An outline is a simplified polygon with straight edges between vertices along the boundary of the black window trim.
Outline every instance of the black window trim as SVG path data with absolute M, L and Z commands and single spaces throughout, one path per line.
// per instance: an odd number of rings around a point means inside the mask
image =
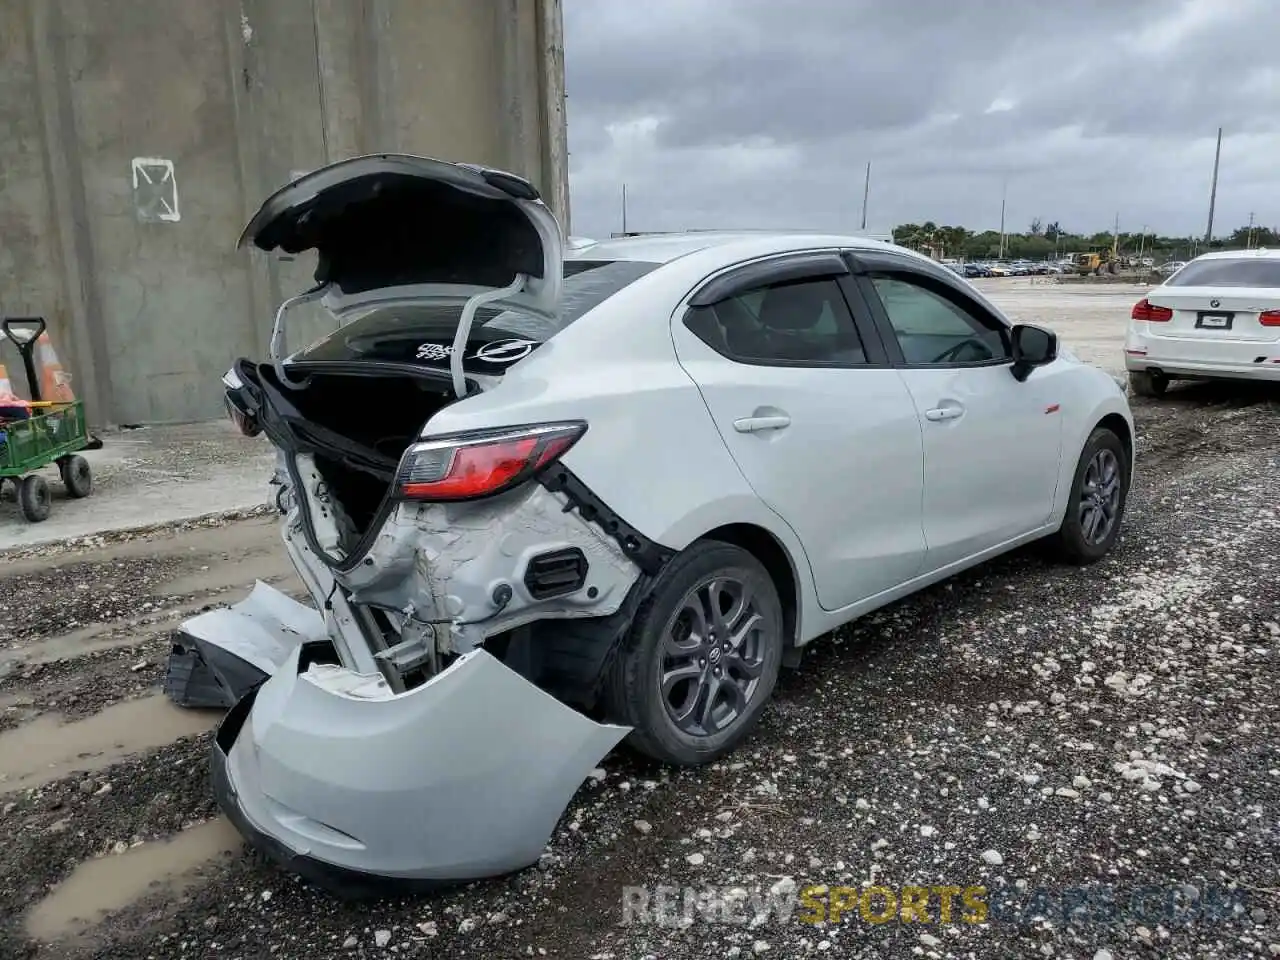
M 997 314 L 993 313 L 967 290 L 960 279 L 943 268 L 919 262 L 912 258 L 880 251 L 853 251 L 848 255 L 853 271 L 852 276 L 872 317 L 884 349 L 894 367 L 906 369 L 964 369 L 1013 365 L 1011 325 Z M 872 275 L 896 275 L 930 289 L 964 309 L 986 319 L 997 329 L 1003 331 L 1010 356 L 982 361 L 952 361 L 944 363 L 908 363 L 903 353 L 894 329 L 872 280 Z
M 710 349 L 731 362 L 748 366 L 788 368 L 841 369 L 857 370 L 890 368 L 894 366 L 860 292 L 852 282 L 851 265 L 839 250 L 832 249 L 820 251 L 800 251 L 769 256 L 730 268 L 703 282 L 689 298 L 681 321 L 691 334 Z M 739 357 L 719 351 L 698 337 L 689 324 L 692 312 L 775 284 L 832 279 L 840 291 L 849 318 L 861 342 L 864 356 L 864 362 L 794 360 Z

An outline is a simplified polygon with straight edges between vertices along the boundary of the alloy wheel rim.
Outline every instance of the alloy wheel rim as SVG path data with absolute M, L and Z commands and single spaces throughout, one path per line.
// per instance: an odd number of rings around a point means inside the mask
M 1112 532 L 1118 519 L 1121 495 L 1121 473 L 1119 461 L 1114 452 L 1108 449 L 1098 451 L 1090 461 L 1084 473 L 1079 500 L 1079 517 L 1082 534 L 1087 543 L 1094 545 L 1104 542 Z
M 766 622 L 755 593 L 740 579 L 722 575 L 710 578 L 689 591 L 669 621 L 663 634 L 659 692 L 670 719 L 682 733 L 706 737 L 725 731 L 742 717 L 760 685 L 767 647 Z

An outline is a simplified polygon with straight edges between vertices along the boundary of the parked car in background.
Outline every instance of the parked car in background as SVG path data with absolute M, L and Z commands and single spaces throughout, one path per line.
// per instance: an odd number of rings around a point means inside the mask
M 1125 347 L 1125 361 L 1134 394 L 1146 397 L 1163 396 L 1171 379 L 1249 379 L 1280 380 L 1280 251 L 1249 250 L 1207 253 L 1187 263 L 1133 306 Z
M 333 315 L 337 332 L 293 355 L 238 361 L 224 380 L 232 418 L 246 434 L 266 433 L 288 471 L 281 536 L 316 608 L 305 615 L 281 595 L 259 605 L 292 623 L 322 623 L 303 644 L 265 613 L 208 612 L 202 650 L 221 661 L 276 658 L 274 670 L 239 701 L 215 738 L 214 784 L 222 806 L 256 845 L 301 871 L 412 880 L 468 879 L 518 869 L 537 859 L 563 807 L 598 760 L 625 735 L 638 750 L 673 765 L 707 764 L 734 749 L 758 722 L 784 664 L 810 641 L 855 618 L 1022 544 L 1047 538 L 1069 563 L 1090 564 L 1109 552 L 1120 531 L 1133 463 L 1133 424 L 1126 398 L 1109 375 L 1061 350 L 1052 331 L 1010 321 L 972 286 L 924 256 L 861 237 L 758 233 L 637 237 L 570 247 L 531 184 L 507 173 L 413 157 L 385 156 L 349 160 L 312 172 L 267 199 L 241 239 L 265 251 L 318 251 L 323 285 L 309 296 Z M 284 308 L 270 342 L 283 343 Z

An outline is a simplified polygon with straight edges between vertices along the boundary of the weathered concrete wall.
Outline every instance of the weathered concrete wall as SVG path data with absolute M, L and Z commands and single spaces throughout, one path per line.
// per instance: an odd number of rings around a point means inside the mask
M 396 151 L 490 164 L 531 177 L 568 228 L 560 0 L 0 0 L 0 313 L 46 315 L 57 347 L 96 423 L 177 422 L 221 415 L 217 378 L 237 356 L 264 351 L 274 305 L 310 283 L 310 261 L 284 262 L 234 250 L 240 229 L 263 198 L 298 173 L 353 154 Z M 15 374 L 12 352 L 0 356 Z M 318 330 L 298 329 L 303 342 Z

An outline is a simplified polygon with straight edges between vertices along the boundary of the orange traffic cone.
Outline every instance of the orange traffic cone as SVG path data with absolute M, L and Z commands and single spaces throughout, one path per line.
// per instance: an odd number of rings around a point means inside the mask
M 48 333 L 44 332 L 38 337 L 36 345 L 36 360 L 39 372 L 41 399 L 47 402 L 71 402 L 75 400 L 74 393 L 70 385 L 72 375 L 63 369 L 51 342 Z

